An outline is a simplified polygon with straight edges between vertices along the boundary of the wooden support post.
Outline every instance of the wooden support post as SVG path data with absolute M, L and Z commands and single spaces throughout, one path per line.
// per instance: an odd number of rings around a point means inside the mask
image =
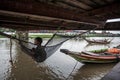
M 29 37 L 28 39 L 28 31 L 17 31 L 16 33 L 16 37 L 19 39 L 26 41 L 28 41 Z

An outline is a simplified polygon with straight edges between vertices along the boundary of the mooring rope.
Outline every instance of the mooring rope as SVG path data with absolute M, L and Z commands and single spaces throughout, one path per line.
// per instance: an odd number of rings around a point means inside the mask
M 12 39 L 15 39 L 22 42 L 29 43 L 34 45 L 34 43 L 30 42 L 20 39 L 17 38 L 13 36 L 6 34 L 2 32 L 0 32 L 0 35 L 2 35 Z
M 66 79 L 67 80 L 68 80 L 71 75 L 75 69 L 78 63 L 78 61 L 77 61 L 71 72 Z
M 12 39 L 10 37 L 10 61 L 13 66 L 13 62 L 12 53 Z
M 66 79 L 67 80 L 68 80 L 71 75 L 75 69 L 78 63 L 78 61 L 77 61 L 73 69 Z M 81 33 L 80 35 L 74 36 L 77 37 L 78 37 L 82 35 L 91 31 L 92 30 L 86 30 L 88 31 Z M 92 29 L 93 30 L 94 30 L 98 28 L 98 26 Z M 71 37 L 70 39 L 72 39 Z M 73 38 L 74 38 L 75 37 L 73 37 Z

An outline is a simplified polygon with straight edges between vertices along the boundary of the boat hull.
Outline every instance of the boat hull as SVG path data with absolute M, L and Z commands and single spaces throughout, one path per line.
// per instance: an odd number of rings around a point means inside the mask
M 59 50 L 63 53 L 64 53 L 74 58 L 75 59 L 80 62 L 89 63 L 109 63 L 118 62 L 119 61 L 117 57 L 115 56 L 110 56 L 112 55 L 108 56 L 102 56 L 98 57 L 100 56 L 97 56 L 93 55 L 95 56 L 91 55 L 93 56 L 85 54 L 77 52 L 70 51 L 65 49 L 64 49 Z
M 102 44 L 108 44 L 113 40 L 89 40 L 85 38 L 82 39 L 86 40 L 88 43 L 93 44 L 91 43 Z

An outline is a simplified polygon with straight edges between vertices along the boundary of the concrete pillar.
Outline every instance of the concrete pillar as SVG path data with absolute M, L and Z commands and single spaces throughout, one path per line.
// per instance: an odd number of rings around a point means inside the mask
M 103 30 L 102 32 L 103 34 L 106 33 L 106 30 Z
M 16 31 L 16 37 L 22 40 L 28 41 L 29 40 L 28 36 L 29 38 L 28 31 Z

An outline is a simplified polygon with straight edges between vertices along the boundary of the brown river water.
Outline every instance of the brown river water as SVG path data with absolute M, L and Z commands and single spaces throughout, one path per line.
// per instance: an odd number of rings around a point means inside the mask
M 14 61 L 13 65 L 9 62 L 10 58 L 10 40 L 7 38 L 0 38 L 0 80 L 99 80 L 111 70 L 116 63 L 102 64 L 87 64 L 79 62 L 78 62 L 74 59 L 71 57 L 60 52 L 59 49 L 51 56 L 45 61 L 41 63 L 36 63 L 33 59 L 20 50 L 20 49 L 14 41 L 13 42 L 12 53 L 13 63 Z M 107 45 L 88 45 L 88 43 L 86 41 L 82 40 L 70 40 L 64 43 L 60 48 L 61 49 L 68 49 L 74 51 L 92 50 L 96 49 L 107 48 L 116 46 L 120 44 L 120 39 L 119 37 L 115 37 L 111 43 Z

